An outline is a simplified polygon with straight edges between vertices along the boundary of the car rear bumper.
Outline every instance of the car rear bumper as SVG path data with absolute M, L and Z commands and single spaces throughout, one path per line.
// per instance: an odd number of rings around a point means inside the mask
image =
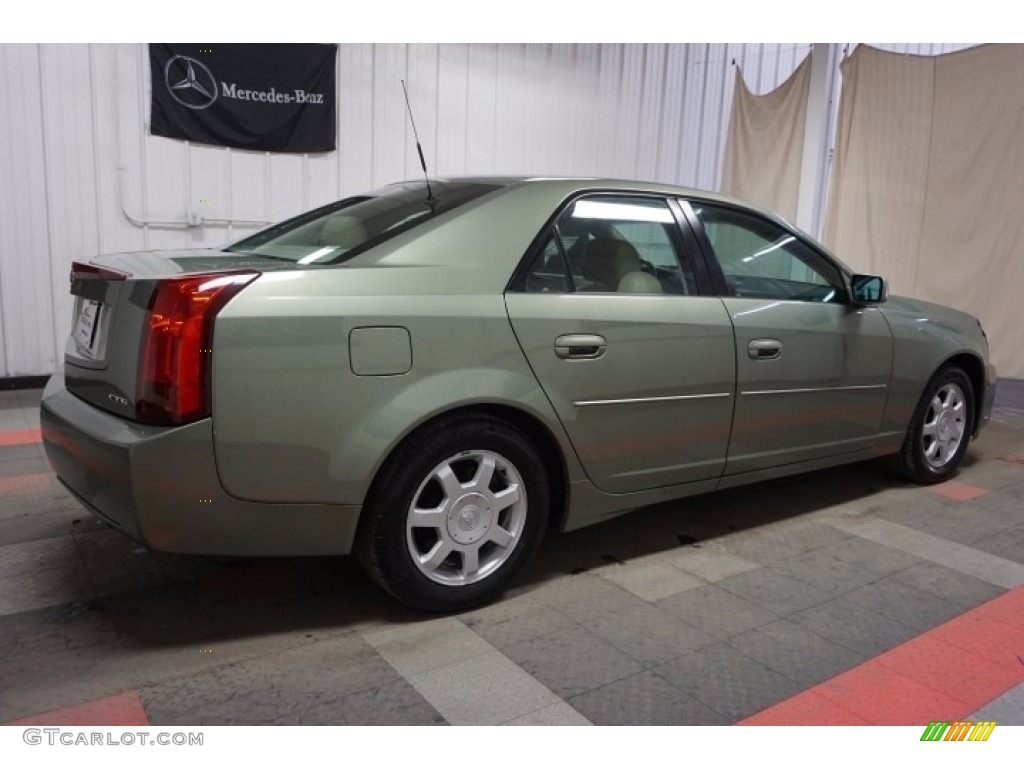
M 360 509 L 357 505 L 261 503 L 240 500 L 228 495 L 220 485 L 215 464 L 212 419 L 174 428 L 141 425 L 113 416 L 83 401 L 66 390 L 61 372 L 51 377 L 42 397 L 40 421 L 43 442 L 50 464 L 64 485 L 91 511 L 132 538 L 153 549 L 168 552 L 228 556 L 290 556 L 346 554 L 351 551 Z

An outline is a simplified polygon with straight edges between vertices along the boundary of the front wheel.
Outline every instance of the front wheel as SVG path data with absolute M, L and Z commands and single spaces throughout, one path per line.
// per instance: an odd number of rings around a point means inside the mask
M 374 579 L 393 595 L 410 606 L 432 611 L 451 611 L 469 608 L 497 597 L 536 550 L 547 524 L 550 493 L 546 472 L 530 440 L 517 429 L 498 419 L 483 415 L 445 418 L 404 442 L 383 468 L 365 511 L 356 553 Z
M 969 378 L 963 370 L 953 365 L 939 371 L 928 384 L 915 410 L 901 451 L 895 458 L 897 468 L 908 478 L 921 484 L 934 484 L 948 479 L 960 464 L 971 438 L 975 408 L 973 387 Z

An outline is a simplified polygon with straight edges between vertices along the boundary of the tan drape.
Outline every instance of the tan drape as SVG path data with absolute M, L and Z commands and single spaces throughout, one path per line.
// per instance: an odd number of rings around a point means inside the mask
M 859 271 L 882 274 L 890 281 L 892 292 L 947 304 L 979 316 L 985 326 L 1000 375 L 1024 378 L 1024 153 L 1024 45 L 989 45 L 935 57 L 906 56 L 860 46 L 842 63 L 843 87 L 825 240 L 843 260 Z
M 764 207 L 793 222 L 796 218 L 810 77 L 811 59 L 809 55 L 785 82 L 775 90 L 763 95 L 755 95 L 747 88 L 740 69 L 736 67 L 736 78 L 724 160 L 722 191 Z

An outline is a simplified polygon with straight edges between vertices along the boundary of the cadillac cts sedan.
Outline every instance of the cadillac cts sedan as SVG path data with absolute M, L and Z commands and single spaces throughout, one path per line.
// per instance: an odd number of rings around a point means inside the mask
M 809 237 L 773 215 L 715 194 L 664 185 L 591 179 L 470 178 L 399 184 L 304 213 L 218 250 L 156 251 L 105 256 L 72 266 L 75 315 L 62 368 L 44 390 L 41 420 L 48 459 L 67 488 L 94 514 L 155 551 L 227 556 L 356 554 L 376 580 L 397 599 L 433 611 L 462 609 L 493 599 L 529 560 L 547 529 L 573 530 L 644 505 L 805 471 L 885 456 L 911 480 L 931 484 L 950 477 L 991 412 L 995 380 L 984 332 L 976 318 L 946 307 L 888 295 L 882 277 L 856 274 Z

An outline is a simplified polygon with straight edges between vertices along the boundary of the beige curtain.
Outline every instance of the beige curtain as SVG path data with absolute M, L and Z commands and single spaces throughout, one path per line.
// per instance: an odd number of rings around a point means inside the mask
M 809 55 L 785 82 L 775 90 L 763 95 L 755 95 L 747 87 L 740 69 L 736 67 L 736 78 L 724 160 L 722 191 L 764 207 L 793 222 L 796 218 L 810 77 L 811 60 Z
M 843 87 L 825 240 L 843 260 L 860 271 L 885 275 L 893 292 L 955 306 L 980 317 L 989 336 L 993 359 L 1001 375 L 1024 379 L 1024 302 L 1021 297 L 1024 287 L 1024 45 L 988 45 L 936 57 L 907 56 L 860 46 L 842 64 Z

